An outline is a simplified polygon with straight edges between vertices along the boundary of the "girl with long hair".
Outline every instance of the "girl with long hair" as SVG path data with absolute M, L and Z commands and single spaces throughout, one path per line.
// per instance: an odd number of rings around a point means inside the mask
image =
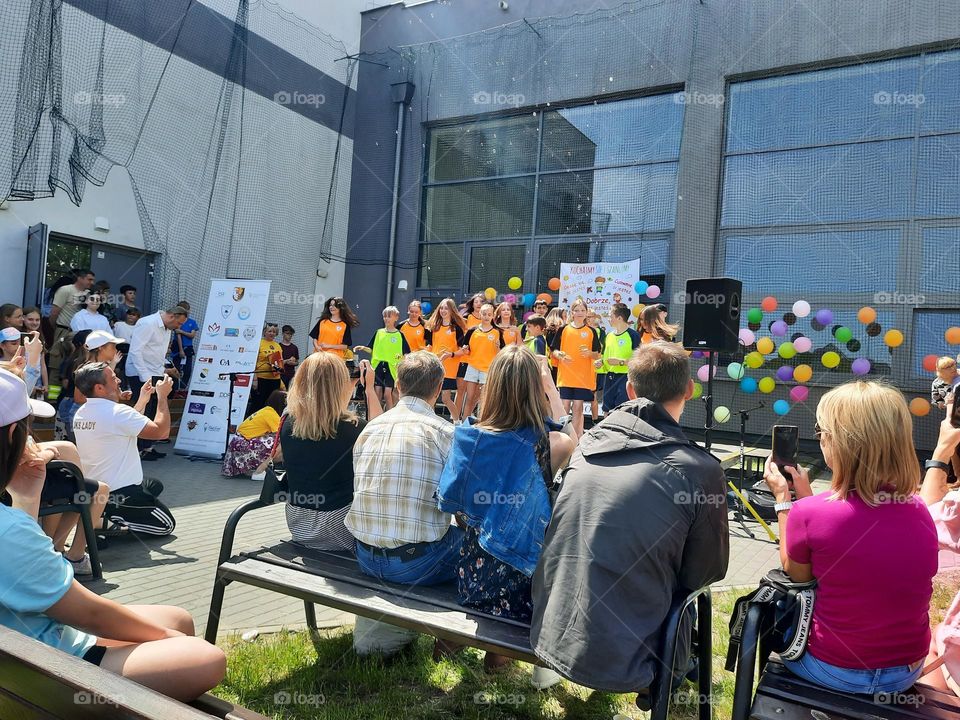
M 496 307 L 495 314 L 495 325 L 501 329 L 504 339 L 504 346 L 517 345 L 520 341 L 520 333 L 517 324 L 517 317 L 513 305 L 507 302 L 502 302 Z
M 23 308 L 23 332 L 33 333 L 33 338 L 25 343 L 29 348 L 31 342 L 39 342 L 39 352 L 27 353 L 28 367 L 32 366 L 32 376 L 36 378 L 31 395 L 35 394 L 45 399 L 49 388 L 49 384 L 45 350 L 42 337 L 42 316 L 40 308 L 35 306 Z
M 428 347 L 444 365 L 444 379 L 442 387 L 441 399 L 450 414 L 451 419 L 455 424 L 460 420 L 458 404 L 459 396 L 454 400 L 454 393 L 458 388 L 458 373 L 461 363 L 459 359 L 462 354 L 461 348 L 467 328 L 464 319 L 457 311 L 457 307 L 451 298 L 445 298 L 438 305 L 431 316 L 426 322 L 426 328 L 428 335 Z
M 666 323 L 667 307 L 660 303 L 646 306 L 639 316 L 637 330 L 642 334 L 642 342 L 663 341 L 672 342 L 679 331 L 679 325 Z
M 314 351 L 328 352 L 345 360 L 352 346 L 352 340 L 351 329 L 359 327 L 359 321 L 350 307 L 342 297 L 337 296 L 330 299 L 326 304 L 316 324 L 309 334 L 314 341 Z
M 593 401 L 596 384 L 594 361 L 601 357 L 602 347 L 597 334 L 585 323 L 588 310 L 585 300 L 578 297 L 570 307 L 571 322 L 555 335 L 551 347 L 551 355 L 558 363 L 558 384 L 560 396 L 564 401 L 567 410 L 572 416 L 571 425 L 578 438 L 583 434 L 584 416 L 583 418 L 584 403 Z

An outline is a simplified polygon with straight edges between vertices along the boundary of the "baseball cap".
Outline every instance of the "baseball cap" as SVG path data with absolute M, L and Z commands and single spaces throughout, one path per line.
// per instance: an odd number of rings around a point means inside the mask
M 123 340 L 106 331 L 100 330 L 95 330 L 88 335 L 84 344 L 88 350 L 95 350 L 107 344 L 111 343 L 119 345 Z
M 21 332 L 13 327 L 4 327 L 0 332 L 0 342 L 20 341 Z
M 0 369 L 0 426 L 7 426 L 19 421 L 31 415 L 42 418 L 54 417 L 56 411 L 53 406 L 45 402 L 28 398 L 26 387 L 22 379 L 7 370 Z

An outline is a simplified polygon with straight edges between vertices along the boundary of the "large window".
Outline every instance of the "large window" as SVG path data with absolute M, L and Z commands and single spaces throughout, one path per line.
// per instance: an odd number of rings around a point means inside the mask
M 956 321 L 956 297 L 960 287 L 960 84 L 960 52 L 950 51 L 733 83 L 728 92 L 718 267 L 727 275 L 744 279 L 744 305 L 752 307 L 768 294 L 781 301 L 777 312 L 764 315 L 764 323 L 789 318 L 792 332 L 808 334 L 821 352 L 830 349 L 840 352 L 842 372 L 856 356 L 870 359 L 874 373 L 894 373 L 919 388 L 931 378 L 921 365 L 924 355 L 948 350 L 943 339 L 944 323 Z M 799 299 L 833 311 L 835 321 L 826 327 L 789 315 L 790 305 Z M 893 351 L 883 343 L 885 332 L 897 328 L 907 341 Z M 852 343 L 837 343 L 831 332 L 839 323 L 853 330 Z M 874 307 L 878 316 L 872 325 L 858 322 L 857 311 L 864 306 Z M 821 378 L 842 379 L 816 364 Z
M 684 106 L 675 93 L 569 107 L 431 128 L 428 133 L 419 286 L 424 290 L 456 287 L 467 293 L 491 287 L 503 290 L 507 278 L 516 275 L 524 278 L 524 291 L 545 290 L 549 279 L 559 272 L 559 263 L 641 258 L 642 271 L 663 281 L 676 210 L 677 163 Z

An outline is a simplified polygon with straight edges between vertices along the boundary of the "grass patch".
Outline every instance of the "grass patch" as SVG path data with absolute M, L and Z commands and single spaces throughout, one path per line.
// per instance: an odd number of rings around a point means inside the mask
M 286 720 L 433 720 L 461 718 L 468 720 L 611 720 L 616 713 L 632 719 L 647 717 L 634 705 L 636 694 L 613 694 L 595 691 L 565 681 L 543 692 L 530 686 L 530 665 L 518 662 L 492 676 L 483 671 L 482 652 L 468 648 L 455 658 L 434 663 L 431 656 L 434 639 L 424 636 L 396 658 L 359 657 L 352 650 L 352 633 L 348 627 L 322 632 L 316 642 L 307 631 L 275 633 L 246 643 L 233 636 L 223 644 L 229 659 L 227 677 L 213 694 L 271 717 Z M 728 640 L 728 623 L 735 599 L 744 591 L 716 592 L 713 599 L 713 684 L 714 718 L 730 718 L 734 686 L 734 675 L 723 670 Z M 697 688 L 687 682 L 675 695 L 670 712 L 671 720 L 694 720 L 697 716 Z M 935 584 L 931 610 L 931 623 L 939 622 L 957 591 L 960 575 Z

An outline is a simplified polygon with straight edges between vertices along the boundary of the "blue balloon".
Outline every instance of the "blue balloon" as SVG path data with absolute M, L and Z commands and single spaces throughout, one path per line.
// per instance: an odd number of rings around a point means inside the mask
M 430 313 L 432 309 L 432 305 L 430 302 L 426 301 L 421 304 L 421 308 L 423 313 L 426 314 Z
M 534 304 L 536 297 L 534 293 L 527 293 L 523 295 L 523 305 L 527 306 L 531 306 Z
M 757 381 L 754 378 L 746 377 L 740 382 L 740 388 L 743 392 L 748 393 L 753 393 L 757 391 L 758 387 Z
M 648 291 L 649 285 L 646 281 L 639 281 L 635 283 L 635 288 L 636 292 L 642 296 Z
M 775 413 L 782 416 L 787 414 L 790 410 L 790 404 L 785 399 L 781 399 L 776 401 L 773 405 L 773 409 Z

